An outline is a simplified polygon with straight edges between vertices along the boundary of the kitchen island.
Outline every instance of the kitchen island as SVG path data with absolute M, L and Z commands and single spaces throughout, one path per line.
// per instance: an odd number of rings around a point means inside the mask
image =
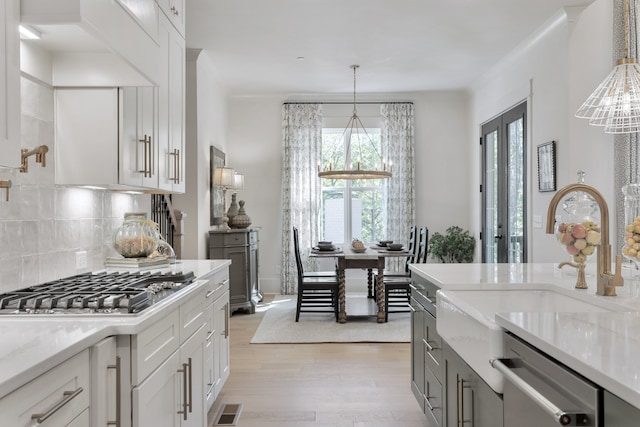
M 502 396 L 503 376 L 489 364 L 490 359 L 505 357 L 501 338 L 505 332 L 511 333 L 636 408 L 640 408 L 640 362 L 640 299 L 636 295 L 636 285 L 627 276 L 625 286 L 617 289 L 618 296 L 606 297 L 595 295 L 595 272 L 587 271 L 588 290 L 575 290 L 576 272 L 558 270 L 555 264 L 423 264 L 410 266 L 415 282 L 424 282 L 436 289 L 435 295 L 437 334 L 445 351 L 460 357 L 497 396 Z M 446 405 L 447 384 L 441 379 L 442 395 L 442 404 Z M 425 394 L 426 409 L 434 406 Z M 419 392 L 415 388 L 414 393 L 421 403 Z M 447 409 L 443 414 L 434 413 L 446 419 Z M 435 346 L 431 343 L 425 352 L 431 355 L 429 348 Z M 448 418 L 459 416 L 455 413 Z
M 221 384 L 203 383 L 201 388 L 193 377 L 194 372 L 209 380 L 209 369 L 219 375 L 228 375 L 228 348 L 215 355 L 215 362 L 210 351 L 228 337 L 228 268 L 230 260 L 184 260 L 160 269 L 144 271 L 165 273 L 194 272 L 195 282 L 137 314 L 100 314 L 6 315 L 0 316 L 0 334 L 4 343 L 0 351 L 0 409 L 4 411 L 9 409 L 5 403 L 16 404 L 11 398 L 57 368 L 74 359 L 67 369 L 88 364 L 87 372 L 74 373 L 63 387 L 65 391 L 63 402 L 70 402 L 68 388 L 100 408 L 93 407 L 91 417 L 102 411 L 109 421 L 120 417 L 120 426 L 138 425 L 136 413 L 132 408 L 156 372 L 175 358 L 178 366 L 189 363 L 189 368 L 183 368 L 185 373 L 170 379 L 169 394 L 177 394 L 180 387 L 189 385 L 191 394 L 204 397 L 199 405 L 191 398 L 189 410 L 179 412 L 193 412 L 193 406 L 200 409 L 200 413 L 191 417 L 202 420 L 205 406 L 210 406 L 209 398 Z M 103 388 L 121 388 L 122 392 L 118 397 L 111 395 L 102 402 L 96 402 L 93 391 L 96 374 L 93 364 L 102 360 L 99 347 L 106 340 L 111 340 L 108 352 L 114 354 L 113 360 L 105 368 L 116 372 L 108 374 Z M 55 407 L 57 396 L 45 396 L 42 401 L 43 408 Z M 55 415 L 52 410 L 50 425 L 67 425 Z M 135 413 L 133 420 L 122 416 L 128 411 Z M 220 360 L 227 365 L 226 372 L 220 372 Z M 183 418 L 175 414 L 166 425 L 175 425 L 173 418 Z M 92 377 L 91 382 L 82 379 L 85 374 Z M 105 408 L 107 399 L 112 407 L 108 412 Z M 24 408 L 30 411 L 33 405 L 29 402 Z M 181 351 L 185 351 L 185 357 L 178 357 Z M 24 425 L 16 420 L 12 425 Z M 208 368 L 207 361 L 216 365 Z

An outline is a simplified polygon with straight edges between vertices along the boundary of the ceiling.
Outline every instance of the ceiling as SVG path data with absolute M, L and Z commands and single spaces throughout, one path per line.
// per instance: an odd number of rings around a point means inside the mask
M 357 74 L 357 91 L 368 93 L 406 92 L 463 88 L 488 69 L 563 7 L 591 4 L 594 0 L 187 0 L 187 47 L 205 49 L 214 64 L 216 75 L 231 95 L 272 94 L 319 94 L 348 93 L 353 91 L 353 71 L 349 68 L 351 64 L 360 64 Z

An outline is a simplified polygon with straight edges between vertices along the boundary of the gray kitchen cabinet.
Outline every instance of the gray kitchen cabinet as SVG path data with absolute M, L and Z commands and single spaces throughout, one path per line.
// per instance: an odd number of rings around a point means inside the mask
M 413 282 L 411 287 L 412 329 L 412 391 L 426 416 L 432 426 L 443 426 L 445 422 L 444 377 L 445 379 L 444 364 L 442 353 L 442 340 L 436 329 L 436 317 L 435 294 L 438 288 L 421 278 L 413 277 Z
M 262 299 L 258 274 L 259 259 L 258 236 L 258 229 L 233 229 L 229 230 L 213 230 L 209 232 L 209 259 L 230 259 L 232 263 L 229 270 L 230 282 L 230 313 L 239 310 L 245 310 L 253 314 L 256 306 Z
M 640 409 L 637 408 L 629 404 L 616 396 L 605 390 L 604 393 L 604 425 L 607 427 L 637 427 L 640 419 Z
M 466 363 L 451 347 L 444 343 L 443 356 L 445 361 L 447 426 L 452 427 L 466 426 L 471 427 L 499 427 L 504 425 L 503 408 L 503 402 L 501 396 L 494 392 Z

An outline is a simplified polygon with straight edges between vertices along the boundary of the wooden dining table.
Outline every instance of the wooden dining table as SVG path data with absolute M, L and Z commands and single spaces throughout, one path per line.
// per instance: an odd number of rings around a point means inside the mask
M 377 312 L 376 317 L 378 323 L 385 323 L 385 318 L 383 273 L 385 268 L 385 259 L 391 257 L 407 257 L 408 253 L 406 250 L 394 251 L 375 246 L 367 247 L 365 252 L 356 252 L 352 250 L 351 246 L 347 244 L 340 248 L 330 251 L 324 251 L 316 249 L 312 249 L 310 257 L 323 258 L 333 258 L 337 259 L 337 269 L 339 282 L 338 291 L 338 302 L 339 306 L 338 323 L 347 323 L 346 300 L 346 290 L 345 269 L 366 269 L 368 272 L 368 293 L 371 298 L 372 282 L 372 270 L 378 269 L 377 279 L 375 284 L 376 288 L 376 298 Z

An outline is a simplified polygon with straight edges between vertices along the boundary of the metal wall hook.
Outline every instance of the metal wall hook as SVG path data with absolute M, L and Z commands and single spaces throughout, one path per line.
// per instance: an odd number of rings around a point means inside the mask
M 9 189 L 10 189 L 12 185 L 12 181 L 10 180 L 0 180 L 0 188 L 2 188 L 6 189 L 6 201 L 9 201 Z
M 22 163 L 20 168 L 20 172 L 24 173 L 28 172 L 28 157 L 35 155 L 35 159 L 36 163 L 41 163 L 43 167 L 46 167 L 46 154 L 49 150 L 47 145 L 42 145 L 30 151 L 26 149 L 21 150 Z

